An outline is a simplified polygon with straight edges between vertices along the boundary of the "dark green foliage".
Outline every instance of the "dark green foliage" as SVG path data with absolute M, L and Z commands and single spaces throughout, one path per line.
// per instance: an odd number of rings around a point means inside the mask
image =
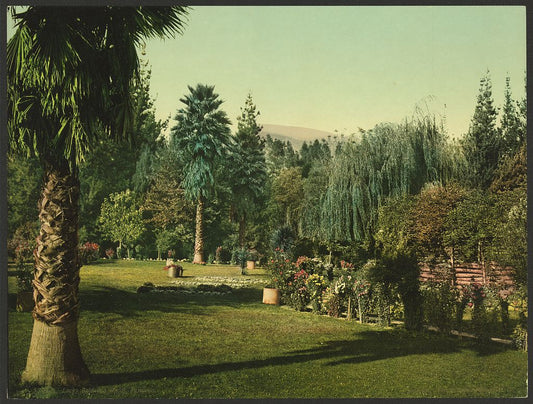
M 270 246 L 274 251 L 278 251 L 285 254 L 289 257 L 293 256 L 292 255 L 292 251 L 294 246 L 294 235 L 290 227 L 284 226 L 279 228 L 273 232 L 271 237 Z
M 232 197 L 232 219 L 239 223 L 239 245 L 244 248 L 246 240 L 247 224 L 256 214 L 264 199 L 265 183 L 267 178 L 264 145 L 264 140 L 258 135 L 262 128 L 256 121 L 258 113 L 250 95 L 248 95 L 244 108 L 241 108 L 241 116 L 237 117 L 238 127 L 227 160 L 227 169 Z
M 436 326 L 440 332 L 448 334 L 453 329 L 459 329 L 461 325 L 456 323 L 457 316 L 456 311 L 458 309 L 459 295 L 458 290 L 448 282 L 426 282 L 422 285 L 423 307 L 424 320 L 429 325 Z M 462 321 L 462 312 L 460 318 Z
M 8 237 L 12 236 L 15 230 L 29 221 L 37 223 L 38 219 L 38 201 L 41 189 L 42 175 L 42 170 L 39 166 L 38 161 L 34 158 L 26 158 L 20 155 L 10 154 L 7 160 L 7 204 L 8 208 L 7 223 L 7 231 Z
M 17 30 L 8 43 L 7 65 L 10 85 L 8 91 L 8 122 L 10 142 L 14 147 L 37 156 L 44 163 L 69 164 L 72 169 L 83 161 L 87 153 L 94 145 L 103 125 L 106 129 L 106 135 L 120 140 L 131 136 L 133 104 L 131 90 L 132 79 L 138 72 L 138 62 L 135 46 L 140 44 L 145 37 L 161 37 L 181 31 L 186 7 L 150 7 L 144 8 L 122 7 L 65 7 L 61 8 L 31 7 L 14 15 L 17 20 Z
M 466 171 L 465 173 L 467 185 L 484 189 L 489 187 L 493 179 L 495 170 L 496 170 L 501 152 L 502 142 L 501 135 L 496 126 L 497 115 L 497 111 L 493 104 L 491 79 L 487 73 L 480 81 L 480 87 L 474 114 L 472 118 L 469 130 L 463 140 L 463 146 L 466 163 Z
M 493 195 L 485 191 L 477 190 L 471 191 L 450 211 L 445 220 L 442 237 L 445 245 L 453 248 L 459 258 L 467 262 L 478 262 L 482 263 L 486 260 L 488 251 L 494 238 L 494 234 L 501 217 L 496 210 L 495 199 Z
M 294 167 L 298 165 L 299 159 L 298 153 L 294 150 L 290 141 L 283 141 L 279 139 L 273 138 L 267 133 L 265 147 L 267 171 L 270 176 L 275 176 L 281 169 L 286 168 Z
M 80 222 L 82 240 L 96 240 L 102 238 L 96 222 L 103 199 L 113 192 L 120 192 L 129 189 L 145 192 L 152 181 L 160 160 L 164 158 L 164 142 L 160 137 L 161 131 L 167 123 L 156 120 L 152 100 L 149 93 L 151 72 L 148 67 L 148 62 L 141 61 L 139 75 L 133 86 L 132 93 L 133 110 L 130 142 L 118 142 L 108 139 L 100 140 L 88 154 L 80 168 L 81 198 L 80 202 L 81 218 Z
M 419 278 L 420 272 L 415 254 L 405 251 L 401 251 L 394 254 L 388 254 L 381 257 L 375 266 L 371 267 L 369 271 L 369 279 L 371 283 L 381 285 L 382 290 L 380 295 L 384 295 L 384 299 L 392 303 L 392 297 L 388 294 L 392 291 L 393 287 L 397 289 L 403 303 L 405 327 L 412 330 L 419 330 L 422 326 L 422 297 L 420 291 L 420 285 Z
M 501 124 L 502 148 L 501 153 L 504 155 L 514 155 L 526 139 L 526 133 L 525 128 L 522 124 L 520 117 L 520 103 L 518 103 L 514 100 L 512 98 L 510 86 L 510 77 L 506 77 L 505 96 L 504 104 L 502 110 Z
M 304 196 L 303 181 L 300 167 L 283 168 L 274 180 L 272 186 L 272 198 L 277 206 L 277 210 L 281 214 L 278 218 L 278 225 L 282 225 L 290 227 L 294 233 L 297 233 Z

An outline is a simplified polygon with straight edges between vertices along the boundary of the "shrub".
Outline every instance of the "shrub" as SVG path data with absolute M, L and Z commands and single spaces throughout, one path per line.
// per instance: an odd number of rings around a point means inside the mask
M 216 263 L 220 264 L 221 263 L 226 263 L 230 262 L 232 257 L 232 253 L 231 250 L 224 246 L 219 246 L 218 248 L 217 246 L 215 253 L 215 257 Z
M 333 286 L 326 287 L 323 297 L 323 308 L 329 316 L 339 318 L 342 312 L 342 299 L 335 291 Z
M 97 260 L 99 257 L 99 245 L 96 243 L 87 242 L 79 247 L 79 257 L 81 265 L 85 265 Z
M 427 282 L 422 285 L 421 289 L 423 300 L 423 307 L 424 319 L 426 323 L 437 327 L 439 331 L 448 334 L 452 329 L 456 318 L 455 313 L 459 299 L 459 294 L 456 288 L 452 287 L 449 282 Z
M 288 288 L 289 302 L 290 306 L 294 308 L 299 311 L 303 311 L 310 302 L 310 295 L 307 286 L 306 282 L 308 278 L 309 274 L 304 270 L 302 269 L 293 275 L 292 281 L 288 281 Z
M 105 250 L 106 257 L 109 259 L 112 259 L 114 257 L 115 251 L 111 248 L 109 248 Z
M 34 277 L 34 266 L 31 264 L 23 264 L 18 266 L 17 277 L 17 288 L 18 292 L 28 292 L 33 290 L 33 286 L 32 282 Z
M 370 311 L 370 298 L 371 284 L 365 279 L 361 276 L 359 276 L 359 279 L 356 279 L 353 286 L 354 293 L 356 304 L 355 308 L 360 322 L 362 323 L 366 322 L 368 315 Z M 356 274 L 359 275 L 359 273 Z
M 292 231 L 289 226 L 284 226 L 274 231 L 271 237 L 271 245 L 272 249 L 278 253 L 282 253 L 285 257 L 291 259 L 294 245 L 294 236 Z
M 323 300 L 322 302 L 324 292 L 326 289 L 326 282 L 324 276 L 320 275 L 316 273 L 311 273 L 306 280 L 306 284 L 309 295 L 309 299 L 311 303 L 313 311 L 318 312 L 322 311 Z

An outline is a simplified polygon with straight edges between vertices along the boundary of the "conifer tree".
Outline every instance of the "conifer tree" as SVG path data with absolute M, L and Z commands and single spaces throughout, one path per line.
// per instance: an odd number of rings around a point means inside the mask
M 500 149 L 502 144 L 501 135 L 496 127 L 497 111 L 493 104 L 492 87 L 491 81 L 488 73 L 481 78 L 479 92 L 475 109 L 469 129 L 463 141 L 463 146 L 466 162 L 466 167 L 465 180 L 469 186 L 483 189 L 487 189 L 490 185 L 493 179 L 494 173 L 498 165 L 498 161 L 500 156 Z
M 504 106 L 503 104 L 501 123 L 502 147 L 502 153 L 506 155 L 513 155 L 519 148 L 525 137 L 525 133 L 522 133 L 520 125 L 520 119 L 518 110 L 519 104 L 512 99 L 510 84 L 510 77 L 506 77 L 505 95 Z
M 233 140 L 232 150 L 228 158 L 232 197 L 232 218 L 239 223 L 239 245 L 244 248 L 246 233 L 246 223 L 259 205 L 263 194 L 266 177 L 266 167 L 264 147 L 264 140 L 260 138 L 259 133 L 262 128 L 257 122 L 257 118 L 260 114 L 253 102 L 250 93 L 246 99 L 244 108 L 241 108 L 241 114 L 237 119 L 238 128 Z

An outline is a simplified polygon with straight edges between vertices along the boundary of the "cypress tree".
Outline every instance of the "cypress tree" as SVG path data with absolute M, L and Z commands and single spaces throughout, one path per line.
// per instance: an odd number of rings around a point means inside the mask
M 481 78 L 479 92 L 474 113 L 469 130 L 463 140 L 463 146 L 467 168 L 465 178 L 468 186 L 477 188 L 486 189 L 490 186 L 497 166 L 500 155 L 500 149 L 502 144 L 501 135 L 496 126 L 497 115 L 497 111 L 493 104 L 492 90 L 492 86 L 488 71 L 485 76 Z

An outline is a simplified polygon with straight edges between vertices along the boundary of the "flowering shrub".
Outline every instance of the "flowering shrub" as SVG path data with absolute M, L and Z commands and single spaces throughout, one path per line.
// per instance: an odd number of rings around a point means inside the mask
M 106 257 L 109 259 L 112 259 L 115 253 L 115 251 L 111 248 L 109 248 L 105 250 Z
M 99 245 L 96 243 L 87 242 L 79 247 L 79 258 L 82 265 L 85 265 L 97 260 L 99 257 Z
M 289 304 L 294 308 L 299 311 L 303 311 L 310 302 L 310 297 L 309 292 L 307 288 L 306 282 L 308 278 L 309 274 L 304 270 L 302 269 L 293 275 L 293 280 L 288 283 L 289 300 Z
M 288 288 L 292 286 L 293 277 L 296 272 L 295 265 L 287 259 L 278 257 L 275 257 L 268 261 L 266 267 L 270 274 L 270 286 L 279 289 L 281 293 L 282 299 L 288 295 Z
M 323 276 L 318 274 L 312 274 L 307 277 L 306 284 L 310 301 L 314 312 L 320 312 L 322 308 L 323 300 L 322 302 L 324 292 L 326 289 L 326 284 L 325 280 Z
M 303 269 L 309 274 L 317 274 L 322 276 L 329 281 L 333 280 L 333 266 L 324 264 L 319 258 L 311 258 L 304 256 L 300 256 L 297 260 L 295 264 L 298 269 Z
M 370 310 L 371 285 L 368 281 L 363 279 L 359 279 L 354 282 L 353 287 L 353 292 L 355 296 L 357 303 L 357 308 L 356 308 L 359 318 L 359 322 L 363 323 L 366 322 L 366 318 Z
M 333 285 L 326 288 L 323 294 L 323 307 L 328 315 L 334 317 L 340 317 L 342 310 L 342 300 L 340 296 L 335 292 Z

